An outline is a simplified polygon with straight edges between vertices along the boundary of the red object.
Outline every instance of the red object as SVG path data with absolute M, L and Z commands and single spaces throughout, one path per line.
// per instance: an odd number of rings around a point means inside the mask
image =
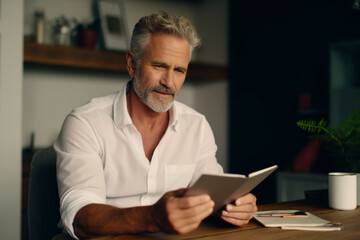
M 301 110 L 310 109 L 311 107 L 311 95 L 308 93 L 299 93 L 298 96 L 298 109 Z
M 79 34 L 80 34 L 80 46 L 85 48 L 94 49 L 97 43 L 98 33 L 96 30 L 92 30 L 84 29 L 86 30 L 81 30 Z
M 312 140 L 302 149 L 296 157 L 293 163 L 294 170 L 300 172 L 310 172 L 312 166 L 315 161 L 315 160 L 318 155 L 321 146 L 321 142 L 317 140 Z

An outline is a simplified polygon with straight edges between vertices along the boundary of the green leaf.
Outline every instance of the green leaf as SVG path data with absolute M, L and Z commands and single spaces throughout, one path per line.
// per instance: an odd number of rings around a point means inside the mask
M 320 122 L 316 122 L 315 120 L 301 120 L 297 122 L 297 126 L 298 126 L 302 129 L 309 132 L 310 133 L 316 133 L 318 134 L 322 132 L 320 131 L 325 131 L 326 129 L 326 121 L 323 119 L 321 119 Z

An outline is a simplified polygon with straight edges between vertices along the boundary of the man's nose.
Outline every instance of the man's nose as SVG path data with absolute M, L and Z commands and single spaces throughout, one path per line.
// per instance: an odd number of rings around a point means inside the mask
M 174 71 L 171 69 L 169 69 L 163 73 L 165 74 L 163 75 L 160 83 L 165 86 L 169 88 L 172 88 L 174 85 Z

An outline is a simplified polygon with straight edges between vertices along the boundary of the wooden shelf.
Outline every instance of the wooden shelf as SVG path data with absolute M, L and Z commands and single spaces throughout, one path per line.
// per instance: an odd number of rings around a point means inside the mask
M 47 65 L 88 69 L 100 70 L 114 72 L 127 73 L 126 67 L 125 54 L 124 52 L 115 52 L 81 48 L 63 46 L 39 44 L 32 42 L 24 42 L 24 63 L 31 63 L 43 65 Z M 189 69 L 187 75 L 187 79 L 200 80 L 227 80 L 227 67 L 220 65 L 201 63 L 189 63 Z

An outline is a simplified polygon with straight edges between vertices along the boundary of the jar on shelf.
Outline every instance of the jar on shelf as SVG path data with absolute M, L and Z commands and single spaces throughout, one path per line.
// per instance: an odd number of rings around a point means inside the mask
M 44 43 L 44 36 L 45 14 L 43 9 L 39 8 L 35 10 L 35 31 L 36 41 L 39 45 L 40 44 Z
M 77 25 L 78 24 L 76 19 L 75 18 L 71 19 L 69 19 L 62 15 L 54 20 L 53 26 L 54 42 L 56 45 L 60 45 L 69 46 L 72 44 L 71 39 L 71 34 Z

